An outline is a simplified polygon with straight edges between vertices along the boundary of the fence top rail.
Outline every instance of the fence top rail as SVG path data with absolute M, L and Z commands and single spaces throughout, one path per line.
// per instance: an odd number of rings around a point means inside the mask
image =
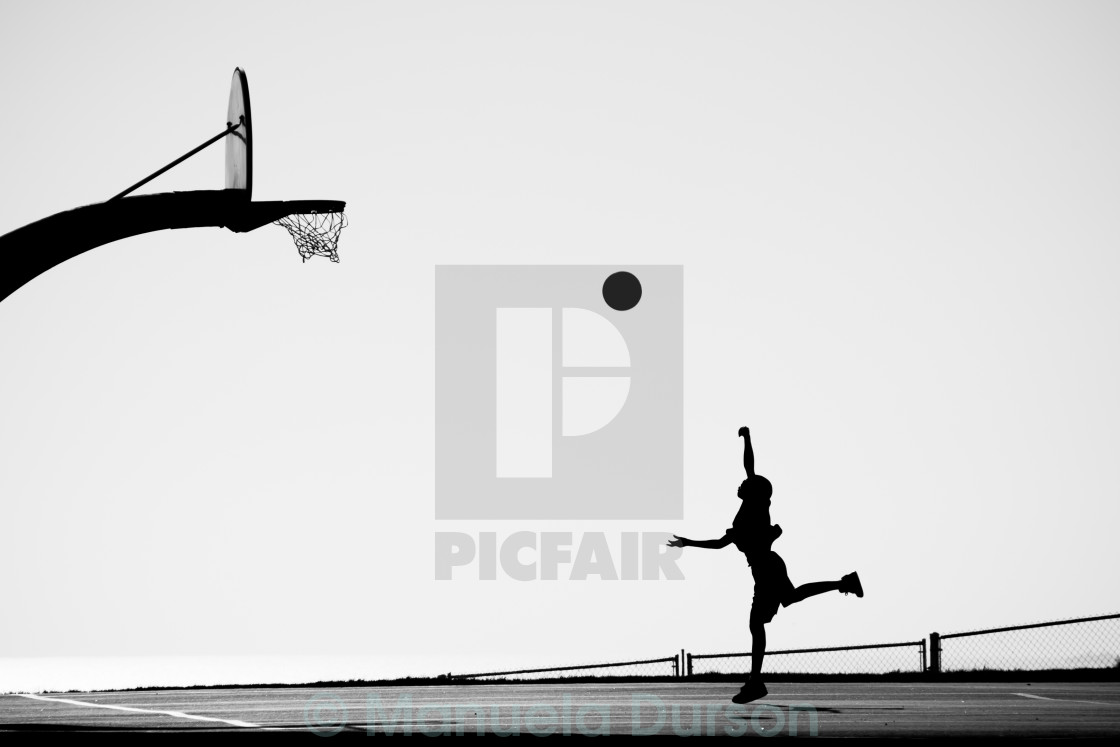
M 616 667 L 672 662 L 677 662 L 678 656 L 661 658 L 620 662 L 564 666 L 537 668 L 466 674 L 452 674 L 450 678 L 471 678 L 506 675 L 539 673 L 577 670 L 611 668 Z
M 925 644 L 924 640 L 905 642 L 831 647 L 817 648 L 766 651 L 766 655 L 812 653 L 838 651 L 876 649 L 910 647 L 919 647 Z M 692 659 L 743 657 L 752 656 L 750 652 L 735 653 L 691 654 Z
M 1115 619 L 1120 619 L 1120 614 L 1106 615 L 1082 618 L 1052 621 L 1023 625 L 977 630 L 946 634 L 939 636 L 941 640 L 992 633 L 1007 632 L 1037 628 Z

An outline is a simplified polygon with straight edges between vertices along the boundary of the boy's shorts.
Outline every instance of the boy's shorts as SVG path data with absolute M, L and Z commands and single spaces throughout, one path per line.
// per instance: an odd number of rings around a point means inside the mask
M 755 582 L 754 595 L 751 611 L 751 622 L 769 623 L 774 617 L 780 606 L 787 606 L 789 597 L 794 587 L 788 576 L 784 561 L 776 552 L 768 551 L 755 558 L 751 558 L 751 567 Z

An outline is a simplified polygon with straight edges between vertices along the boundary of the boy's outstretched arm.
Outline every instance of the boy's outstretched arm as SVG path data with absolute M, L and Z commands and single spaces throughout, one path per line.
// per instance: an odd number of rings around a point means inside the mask
M 743 427 L 739 429 L 739 435 L 744 438 L 744 450 L 743 463 L 748 479 L 755 477 L 754 458 L 749 429 L 748 427 Z
M 706 540 L 697 541 L 675 535 L 667 544 L 672 547 L 696 547 L 706 549 L 721 549 L 731 544 L 732 540 L 730 536 L 725 534 L 724 536 L 718 539 Z

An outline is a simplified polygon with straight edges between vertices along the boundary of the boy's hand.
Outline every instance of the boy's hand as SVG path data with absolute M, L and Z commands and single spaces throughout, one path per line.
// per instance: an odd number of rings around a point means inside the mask
M 739 429 L 738 434 L 741 437 L 749 437 L 749 428 L 744 426 Z
M 680 537 L 673 535 L 673 539 L 668 541 L 667 545 L 671 547 L 686 547 L 689 542 L 691 541 L 686 538 Z
M 775 524 L 772 528 L 773 533 L 773 537 L 775 540 L 780 537 L 783 531 L 780 525 Z

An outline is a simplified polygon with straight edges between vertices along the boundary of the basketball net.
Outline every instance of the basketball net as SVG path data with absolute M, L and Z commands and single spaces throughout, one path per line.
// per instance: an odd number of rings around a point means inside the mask
M 275 225 L 280 225 L 288 231 L 304 261 L 315 255 L 329 257 L 332 262 L 339 262 L 337 247 L 340 232 L 348 223 L 345 213 L 339 212 L 326 212 L 322 213 L 292 214 L 275 221 Z

